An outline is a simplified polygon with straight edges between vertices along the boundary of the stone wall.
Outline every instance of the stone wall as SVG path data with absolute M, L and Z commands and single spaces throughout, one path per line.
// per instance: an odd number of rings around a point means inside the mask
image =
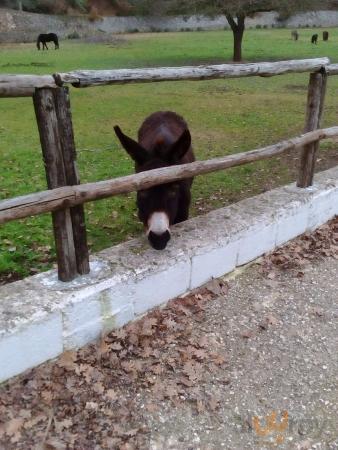
M 115 33 L 135 32 L 164 31 L 207 30 L 230 28 L 224 16 L 212 18 L 201 16 L 184 17 L 184 16 L 162 18 L 158 17 L 105 17 L 92 23 L 85 16 L 55 16 L 22 12 L 0 8 L 0 42 L 34 42 L 38 33 L 56 32 L 62 39 L 76 32 L 81 37 L 87 37 Z M 265 27 L 286 27 L 293 28 L 310 26 L 325 27 L 338 26 L 338 11 L 320 11 L 297 14 L 284 21 L 278 21 L 278 14 L 274 12 L 258 13 L 252 18 L 246 18 L 246 28 Z
M 172 230 L 172 238 L 167 248 L 159 252 L 149 247 L 144 236 L 123 243 L 91 256 L 91 272 L 68 283 L 58 282 L 56 270 L 52 270 L 0 287 L 0 382 L 59 355 L 64 351 L 80 347 L 110 331 L 138 318 L 147 311 L 207 282 L 230 272 L 306 231 L 315 229 L 338 214 L 338 166 L 315 175 L 314 185 L 305 189 L 297 188 L 294 184 L 276 189 L 194 218 L 174 226 Z

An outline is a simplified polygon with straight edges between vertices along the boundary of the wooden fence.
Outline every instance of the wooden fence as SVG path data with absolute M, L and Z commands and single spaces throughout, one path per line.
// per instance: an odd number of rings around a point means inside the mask
M 305 188 L 312 184 L 317 150 L 320 140 L 338 136 L 338 127 L 319 129 L 323 110 L 327 80 L 327 76 L 338 74 L 338 65 L 331 64 L 328 58 L 285 61 L 269 63 L 203 66 L 193 67 L 83 71 L 40 76 L 30 75 L 0 75 L 0 97 L 32 97 L 37 120 L 46 174 L 48 190 L 11 199 L 0 201 L 0 224 L 34 215 L 51 212 L 52 216 L 57 257 L 59 280 L 70 281 L 78 275 L 89 273 L 89 261 L 83 203 L 146 188 L 156 185 L 224 169 L 272 157 L 290 151 L 302 150 L 297 185 Z M 176 166 L 162 168 L 110 180 L 80 185 L 76 165 L 76 154 L 71 115 L 68 84 L 78 88 L 101 85 L 160 81 L 197 80 L 254 76 L 268 77 L 288 73 L 301 73 L 310 72 L 304 134 L 268 147 L 214 159 Z

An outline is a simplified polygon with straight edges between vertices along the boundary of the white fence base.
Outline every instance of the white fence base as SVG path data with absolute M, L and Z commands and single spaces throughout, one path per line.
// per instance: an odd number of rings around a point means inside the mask
M 91 261 L 91 273 L 68 283 L 58 282 L 56 271 L 50 271 L 4 286 L 0 288 L 0 382 L 59 355 L 62 351 L 85 345 L 99 336 L 136 318 L 152 308 L 203 284 L 212 278 L 231 272 L 236 267 L 252 260 L 306 231 L 316 228 L 338 214 L 338 167 L 320 173 L 316 176 L 314 186 L 306 189 L 299 189 L 292 185 L 277 189 L 195 218 L 175 227 L 168 248 L 161 252 L 150 249 L 145 237 L 129 241 L 96 254 Z

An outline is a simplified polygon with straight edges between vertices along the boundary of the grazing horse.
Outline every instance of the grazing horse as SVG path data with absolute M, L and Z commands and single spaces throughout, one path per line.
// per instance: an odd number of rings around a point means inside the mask
M 160 111 L 152 114 L 145 119 L 138 132 L 138 142 L 125 135 L 118 126 L 113 127 L 121 144 L 135 162 L 135 172 L 137 173 L 157 168 L 193 162 L 195 158 L 191 145 L 191 136 L 186 122 L 182 117 L 173 112 L 167 111 Z M 161 250 L 165 248 L 170 238 L 170 226 L 188 219 L 191 196 L 190 190 L 194 178 L 190 178 L 151 187 L 137 192 L 137 203 L 139 219 L 143 222 L 149 242 L 154 249 Z
M 46 34 L 40 34 L 37 39 L 37 47 L 39 51 L 41 42 L 43 46 L 42 49 L 43 51 L 46 47 L 47 51 L 48 49 L 46 42 L 54 42 L 55 47 L 55 51 L 57 49 L 59 49 L 59 43 L 57 35 L 54 33 L 50 33 Z
M 318 38 L 318 34 L 313 34 L 315 35 L 312 35 L 311 39 L 311 43 L 313 44 L 317 44 Z
M 327 31 L 323 31 L 323 41 L 328 41 L 329 37 L 329 32 Z

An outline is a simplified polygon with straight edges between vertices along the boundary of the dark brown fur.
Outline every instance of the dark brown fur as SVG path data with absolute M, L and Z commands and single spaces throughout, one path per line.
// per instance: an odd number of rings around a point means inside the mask
M 318 34 L 313 34 L 315 35 L 312 35 L 311 39 L 311 43 L 313 44 L 317 44 L 318 40 Z
M 191 144 L 191 138 L 187 124 L 182 117 L 173 112 L 167 111 L 159 111 L 146 118 L 138 132 L 138 143 L 122 133 L 119 127 L 115 127 L 115 131 L 122 145 L 135 162 L 135 173 L 173 165 L 188 163 L 195 160 Z M 151 187 L 137 193 L 137 202 L 139 218 L 147 228 L 149 217 L 155 212 L 165 212 L 168 216 L 170 226 L 188 219 L 191 196 L 190 190 L 193 178 Z M 156 236 L 149 234 L 149 240 L 153 247 L 159 249 L 164 248 L 170 237 L 169 231 L 166 236 Z
M 54 33 L 50 33 L 46 34 L 40 34 L 37 39 L 37 47 L 39 51 L 41 42 L 43 46 L 42 49 L 43 51 L 44 49 L 48 50 L 47 42 L 53 42 L 55 46 L 55 50 L 58 49 L 59 49 L 59 43 L 57 35 Z

